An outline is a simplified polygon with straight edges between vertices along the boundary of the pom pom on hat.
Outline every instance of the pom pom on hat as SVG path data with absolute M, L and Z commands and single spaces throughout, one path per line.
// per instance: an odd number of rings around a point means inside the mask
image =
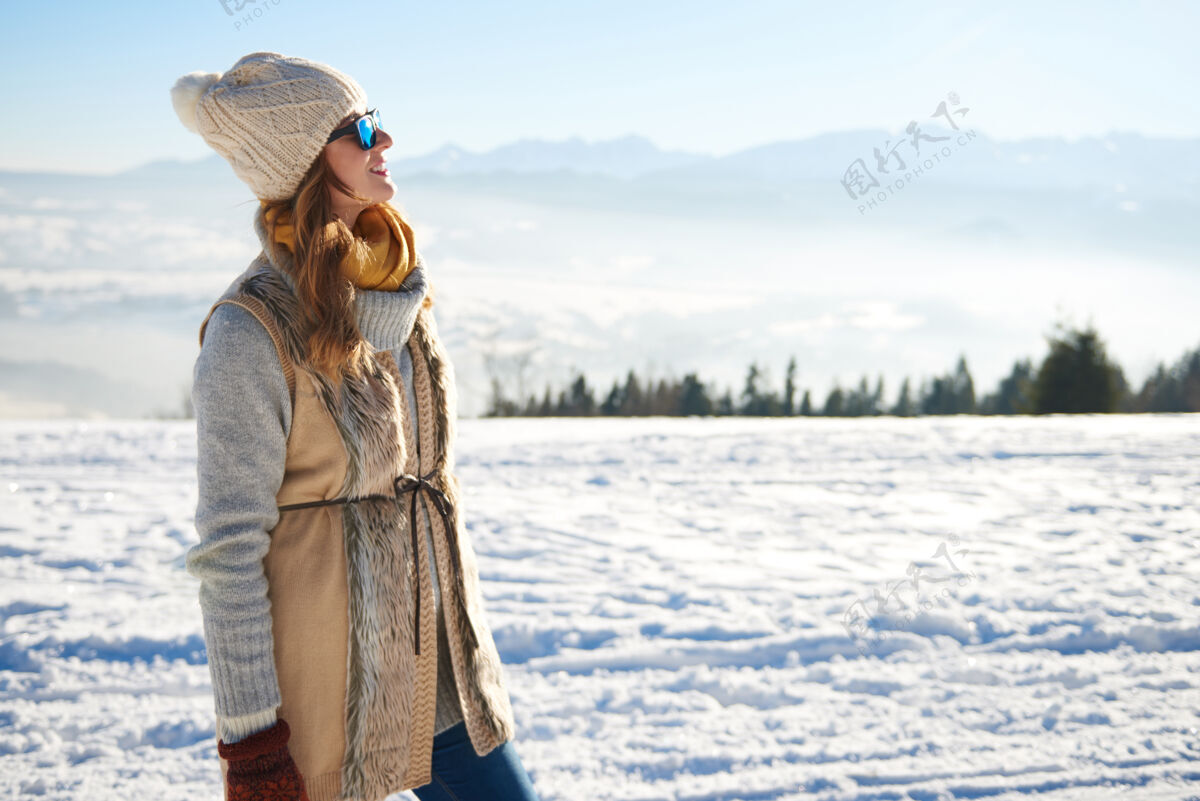
M 180 77 L 175 83 L 171 90 L 171 96 L 174 108 L 184 126 L 189 130 L 195 133 L 200 133 L 196 118 L 197 112 L 197 106 L 201 97 L 221 78 L 222 74 L 202 71 L 195 71 Z

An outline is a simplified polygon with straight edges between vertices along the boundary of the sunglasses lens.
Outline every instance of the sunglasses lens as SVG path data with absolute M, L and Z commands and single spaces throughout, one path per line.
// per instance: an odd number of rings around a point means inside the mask
M 375 145 L 379 123 L 379 116 L 377 111 L 374 114 L 362 117 L 357 121 L 357 128 L 360 144 L 363 149 L 370 149 Z

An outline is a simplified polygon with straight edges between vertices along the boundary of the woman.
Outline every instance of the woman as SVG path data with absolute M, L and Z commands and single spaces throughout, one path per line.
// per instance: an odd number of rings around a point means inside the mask
M 475 555 L 462 519 L 453 461 L 455 402 L 453 372 L 437 334 L 427 276 L 409 224 L 389 201 L 396 189 L 385 168 L 384 152 L 392 142 L 356 81 L 325 64 L 258 51 L 242 58 L 223 74 L 196 72 L 181 77 L 172 89 L 172 102 L 183 123 L 224 156 L 261 201 L 253 222 L 263 250 L 219 298 L 201 327 L 193 390 L 198 436 L 198 544 L 187 553 L 187 571 L 197 577 L 217 719 L 218 750 L 227 799 L 376 800 L 409 788 L 427 799 L 537 799 L 512 743 L 516 727 L 500 661 L 484 612 Z

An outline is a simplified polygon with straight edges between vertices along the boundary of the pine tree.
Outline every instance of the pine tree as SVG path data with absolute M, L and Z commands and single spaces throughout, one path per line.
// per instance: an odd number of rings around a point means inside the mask
M 980 402 L 977 411 L 981 414 L 1021 415 L 1033 413 L 1032 389 L 1033 385 L 1033 368 L 1030 360 L 1026 358 L 1015 362 L 1008 376 L 1001 380 L 996 391 L 985 396 Z
M 684 376 L 681 389 L 677 413 L 685 416 L 696 415 L 712 415 L 713 406 L 704 387 L 700 382 L 696 373 L 690 373 Z
M 677 386 L 673 381 L 669 382 L 666 378 L 661 378 L 653 394 L 652 407 L 651 413 L 657 415 L 668 415 L 675 414 L 678 406 L 677 394 Z
M 501 417 L 514 416 L 516 412 L 516 404 L 505 397 L 501 382 L 497 377 L 493 376 L 490 380 L 490 387 L 491 391 L 488 410 L 484 414 L 488 417 Z
M 617 414 L 621 406 L 622 394 L 618 384 L 614 379 L 611 389 L 600 407 L 600 414 L 609 416 Z
M 965 356 L 960 356 L 953 373 L 933 377 L 927 384 L 923 382 L 917 406 L 921 414 L 936 415 L 949 415 L 975 412 L 975 404 L 973 382 L 966 364 Z
M 912 398 L 909 377 L 904 377 L 896 402 L 891 411 L 893 415 L 904 417 L 910 417 L 916 415 L 916 407 Z
M 761 377 L 760 369 L 756 363 L 751 363 L 748 370 L 743 391 L 741 395 L 742 401 L 740 410 L 742 415 L 758 415 L 762 414 L 761 401 L 758 383 Z
M 967 366 L 965 355 L 961 355 L 956 365 L 953 382 L 954 414 L 975 414 L 975 397 L 973 380 Z
M 823 411 L 823 415 L 828 416 L 844 416 L 844 393 L 835 380 L 834 385 L 826 399 Z
M 570 388 L 569 413 L 574 415 L 587 416 L 594 414 L 595 403 L 591 388 L 589 387 L 583 374 L 579 373 L 572 383 Z
M 785 416 L 792 416 L 795 412 L 795 399 L 796 387 L 795 382 L 797 366 L 795 357 L 791 356 L 787 365 L 785 376 L 783 404 L 782 411 Z
M 1034 382 L 1035 413 L 1099 413 L 1116 411 L 1120 405 L 1124 378 L 1119 367 L 1108 358 L 1104 344 L 1090 326 L 1083 330 L 1068 328 L 1059 323 L 1056 333 L 1048 337 L 1050 352 L 1041 364 Z
M 1142 412 L 1200 412 L 1200 347 L 1193 351 L 1186 353 L 1169 368 L 1160 362 L 1153 374 L 1144 381 L 1142 387 L 1130 401 L 1130 410 Z
M 620 411 L 621 415 L 632 416 L 645 414 L 643 394 L 635 372 L 631 369 L 627 374 Z
M 731 390 L 727 387 L 725 391 L 718 401 L 717 408 L 717 414 L 724 416 L 734 415 L 736 412 L 732 397 Z
M 844 415 L 849 416 L 860 416 L 872 414 L 870 406 L 870 396 L 867 379 L 865 374 L 861 379 L 857 388 L 846 393 L 844 401 Z

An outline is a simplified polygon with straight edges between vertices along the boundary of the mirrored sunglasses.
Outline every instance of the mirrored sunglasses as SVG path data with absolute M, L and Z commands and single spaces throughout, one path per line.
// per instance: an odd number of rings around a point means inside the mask
M 357 135 L 359 145 L 364 150 L 369 150 L 376 144 L 377 134 L 380 129 L 380 116 L 377 109 L 371 109 L 362 116 L 350 123 L 333 131 L 327 139 L 328 144 L 339 138 L 353 133 Z

